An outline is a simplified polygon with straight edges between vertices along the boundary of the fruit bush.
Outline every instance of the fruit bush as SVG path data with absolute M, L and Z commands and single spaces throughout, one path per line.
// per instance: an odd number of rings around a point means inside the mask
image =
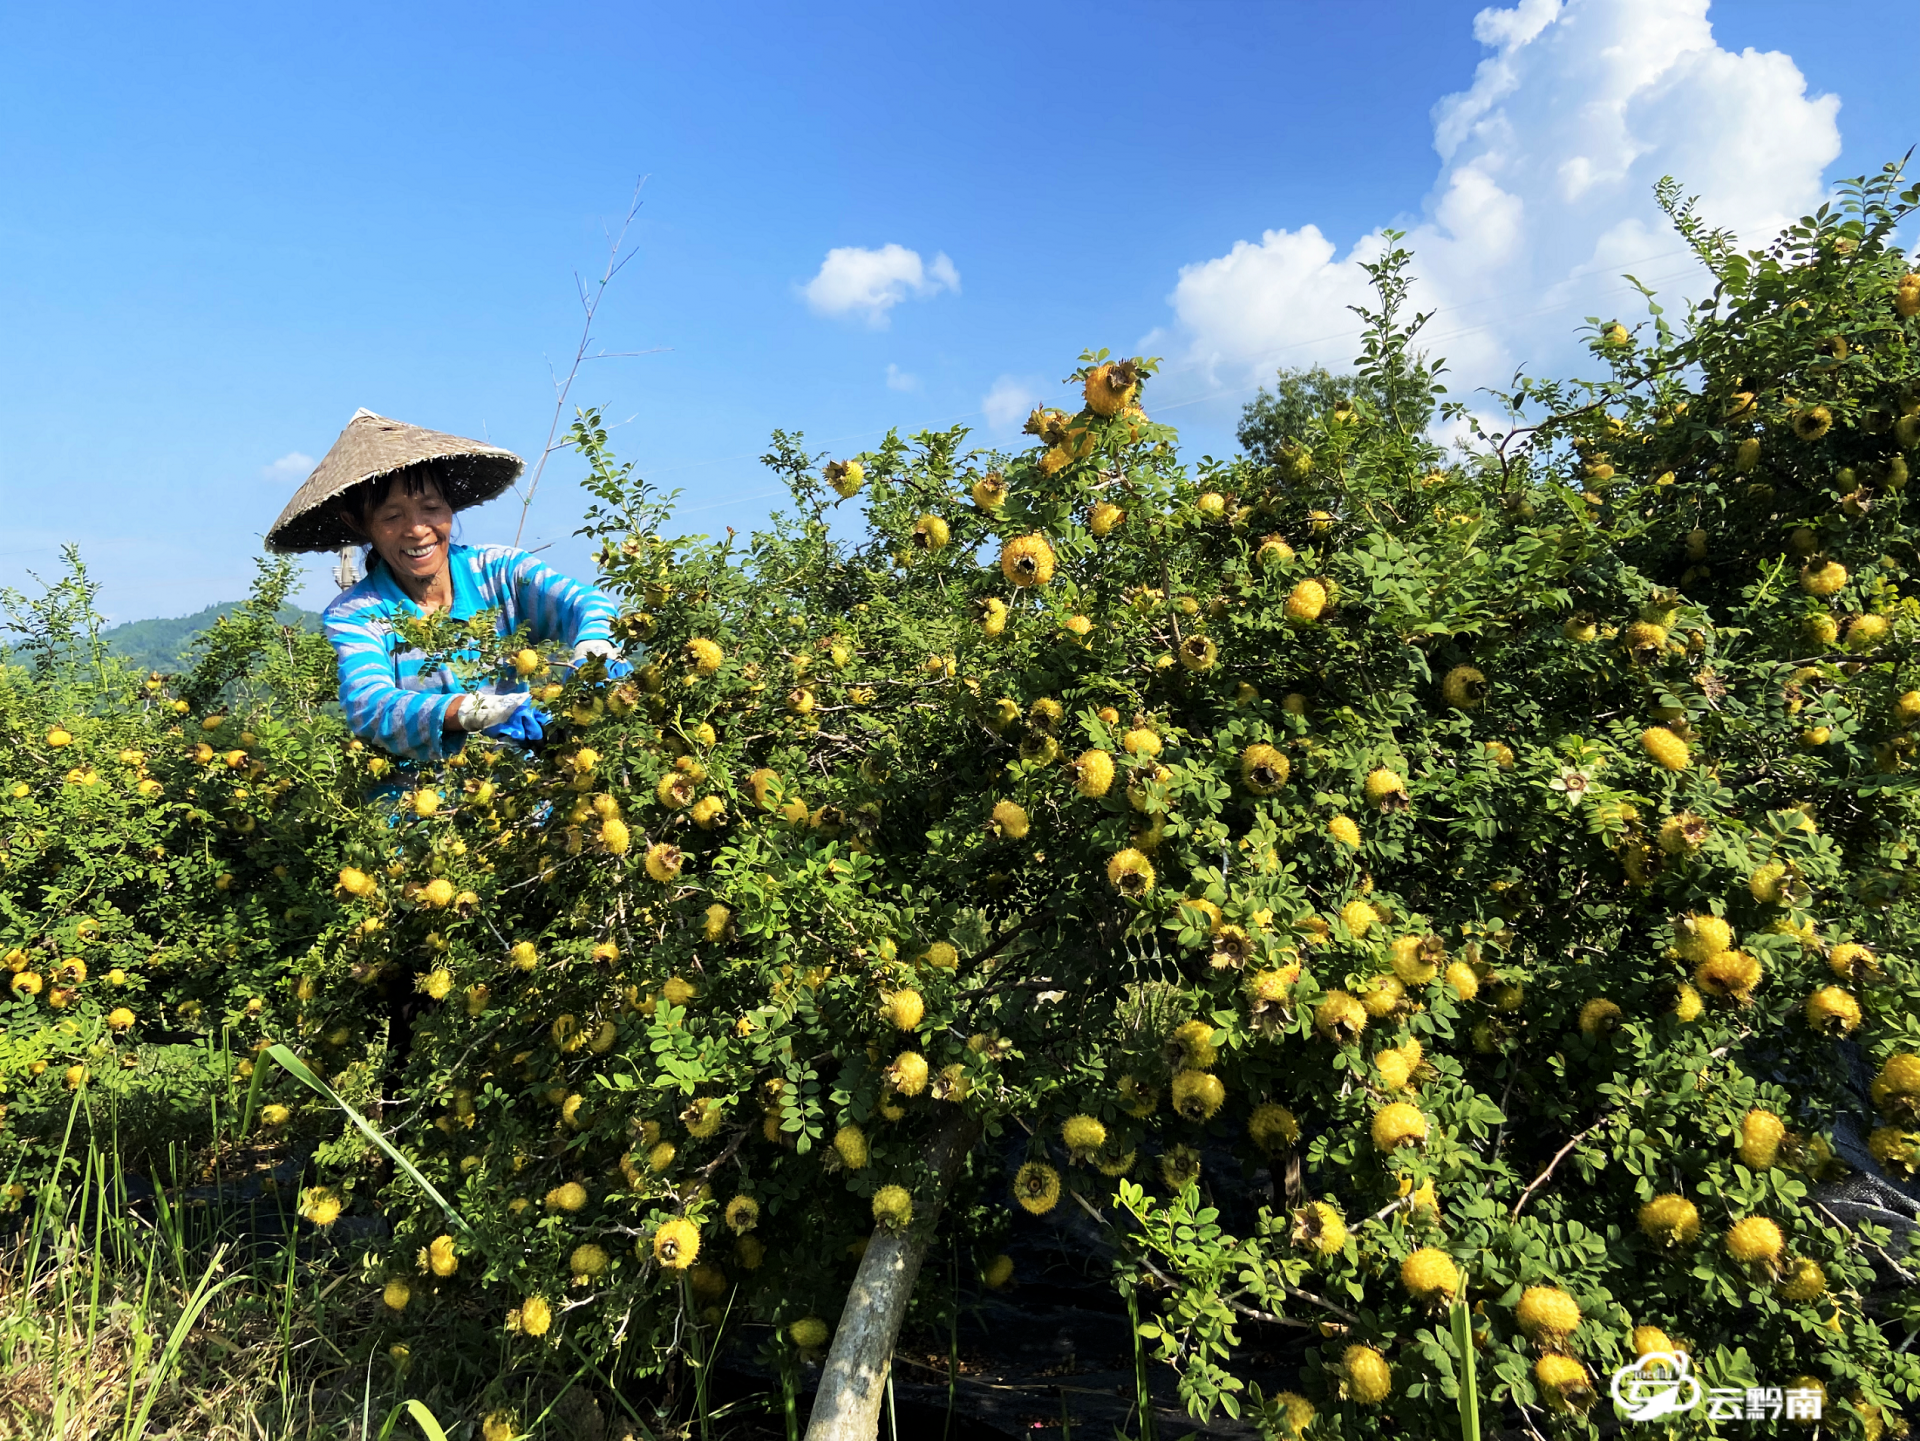
M 1751 254 L 1662 197 L 1718 285 L 1679 322 L 1591 323 L 1598 382 L 1520 384 L 1454 461 L 1425 434 L 1442 389 L 1404 311 L 1406 254 L 1382 258 L 1355 391 L 1259 462 L 1185 464 L 1145 407 L 1154 363 L 1084 356 L 1066 408 L 1036 410 L 1021 454 L 975 452 L 955 429 L 824 464 L 784 434 L 768 456 L 794 503 L 751 541 L 670 536 L 671 504 L 614 459 L 591 412 L 577 424 L 602 583 L 621 600 L 634 676 L 554 672 L 516 636 L 471 664 L 531 674 L 558 724 L 533 756 L 475 740 L 441 767 L 408 770 L 349 740 L 317 704 L 326 658 L 272 626 L 275 581 L 174 697 L 47 646 L 0 696 L 15 774 L 4 782 L 12 1145 L 32 1157 L 65 1089 L 106 1080 L 148 1025 L 279 1041 L 372 1100 L 412 1170 L 391 1170 L 349 1132 L 326 1142 L 302 1212 L 316 1224 L 378 1204 L 395 1232 L 365 1268 L 400 1331 L 478 1306 L 530 1350 L 560 1345 L 664 1369 L 733 1308 L 772 1325 L 766 1353 L 783 1367 L 829 1346 L 850 1285 L 878 1287 L 882 1251 L 910 1281 L 932 1232 L 945 1225 L 1001 1285 L 1000 1237 L 1068 1209 L 1106 1224 L 1193 1410 L 1250 1414 L 1272 1435 L 1440 1434 L 1458 1425 L 1449 1307 L 1467 1305 L 1485 1394 L 1544 1428 L 1589 1432 L 1609 1373 L 1645 1351 L 1687 1349 L 1712 1386 L 1819 1385 L 1841 1434 L 1881 1435 L 1920 1392 L 1904 1237 L 1836 1217 L 1826 1188 L 1857 1171 L 1909 1182 L 1920 1163 L 1920 1018 L 1915 1017 L 1915 566 L 1903 494 L 1920 439 L 1919 285 L 1890 238 L 1920 198 L 1890 171 Z M 1299 1342 L 1299 1378 L 1272 1395 L 1247 1381 L 1237 1351 L 1248 1326 Z M 258 1066 L 270 1126 L 332 1137 L 338 1122 L 277 1069 Z M 442 621 L 418 640 L 451 655 L 475 638 Z

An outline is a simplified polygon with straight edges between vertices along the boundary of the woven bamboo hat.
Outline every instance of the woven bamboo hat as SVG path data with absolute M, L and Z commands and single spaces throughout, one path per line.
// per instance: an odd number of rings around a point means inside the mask
M 509 451 L 476 441 L 413 426 L 360 409 L 281 513 L 266 537 L 267 550 L 278 553 L 329 551 L 366 543 L 340 519 L 332 502 L 358 484 L 431 461 L 445 498 L 455 511 L 485 502 L 508 488 L 524 468 L 521 459 Z

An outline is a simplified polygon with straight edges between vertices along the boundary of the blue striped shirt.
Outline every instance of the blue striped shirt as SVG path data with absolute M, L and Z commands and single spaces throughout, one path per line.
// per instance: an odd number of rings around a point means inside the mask
M 402 590 L 385 564 L 376 564 L 367 576 L 328 605 L 323 616 L 324 630 L 338 657 L 341 701 L 352 733 L 394 754 L 413 761 L 437 761 L 464 745 L 465 733 L 445 733 L 446 714 L 456 696 L 469 690 L 516 691 L 527 688 L 517 679 L 502 678 L 486 686 L 467 686 L 446 666 L 423 674 L 424 653 L 408 645 L 393 622 L 396 617 L 420 617 L 426 613 Z M 477 547 L 450 545 L 451 618 L 465 620 L 495 608 L 498 634 L 505 635 L 526 623 L 536 642 L 562 642 L 571 647 L 588 640 L 610 641 L 617 606 L 604 592 L 563 575 L 526 552 L 503 546 Z

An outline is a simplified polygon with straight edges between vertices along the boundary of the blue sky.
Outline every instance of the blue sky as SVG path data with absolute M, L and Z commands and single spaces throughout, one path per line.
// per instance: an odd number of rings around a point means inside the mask
M 1237 407 L 1276 361 L 1343 360 L 1358 261 L 1381 225 L 1414 227 L 1428 303 L 1466 386 L 1572 363 L 1571 326 L 1616 298 L 1623 267 L 1683 289 L 1695 278 L 1646 198 L 1653 177 L 1672 169 L 1744 232 L 1805 210 L 1835 178 L 1876 167 L 1920 138 L 1903 66 L 1861 63 L 1864 37 L 1907 34 L 1909 4 L 1525 0 L 1510 9 L 1409 0 L 1398 4 L 644 5 L 10 6 L 0 56 L 0 583 L 22 585 L 69 539 L 83 546 L 112 619 L 185 613 L 243 591 L 264 528 L 357 406 L 537 454 L 579 326 L 572 275 L 596 271 L 636 176 L 647 175 L 632 261 L 602 310 L 598 347 L 659 353 L 589 365 L 573 394 L 619 421 L 618 449 L 683 496 L 689 529 L 752 528 L 773 498 L 755 459 L 775 425 L 847 453 L 886 430 L 965 421 L 1002 444 L 1089 345 L 1169 357 L 1147 407 L 1182 425 L 1194 450 L 1227 451 Z M 579 569 L 577 464 L 553 462 L 527 534 Z M 518 516 L 503 501 L 466 518 L 469 539 L 510 539 Z

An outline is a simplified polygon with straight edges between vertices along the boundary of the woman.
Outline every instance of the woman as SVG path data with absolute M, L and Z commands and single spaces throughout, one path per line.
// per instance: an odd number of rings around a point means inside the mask
M 469 547 L 452 541 L 453 515 L 509 488 L 523 462 L 503 449 L 393 421 L 361 409 L 267 533 L 267 547 L 274 552 L 330 551 L 361 543 L 369 547 L 365 578 L 337 597 L 324 611 L 324 628 L 339 658 L 341 701 L 353 733 L 403 759 L 433 763 L 460 749 L 468 733 L 481 732 L 527 742 L 541 737 L 540 717 L 522 680 L 510 675 L 470 687 L 445 666 L 427 672 L 425 654 L 407 643 L 395 621 L 441 611 L 460 621 L 495 609 L 499 635 L 527 624 L 535 641 L 569 645 L 575 665 L 598 656 L 613 676 L 628 671 L 610 638 L 617 607 L 601 590 L 571 580 L 525 552 L 507 547 Z

